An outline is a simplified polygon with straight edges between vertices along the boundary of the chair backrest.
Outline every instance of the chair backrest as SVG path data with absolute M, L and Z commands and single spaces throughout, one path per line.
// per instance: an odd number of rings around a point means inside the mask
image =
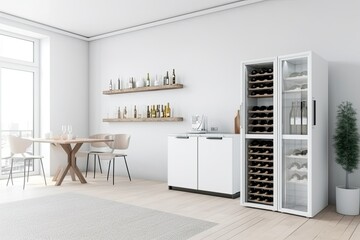
M 93 142 L 92 144 L 91 142 L 91 147 L 98 148 L 104 148 L 109 146 L 104 142 Z M 104 139 L 110 134 L 94 134 L 96 135 L 92 135 L 88 138 L 97 139 Z
M 113 134 L 115 135 L 110 135 L 105 138 L 111 139 L 114 141 L 112 142 L 107 142 L 106 144 L 111 148 L 114 150 L 124 150 L 128 149 L 129 145 L 130 139 L 131 136 L 127 134 Z
M 10 148 L 12 154 L 19 154 L 26 153 L 26 150 L 31 146 L 33 142 L 30 140 L 15 136 L 9 135 L 8 137 Z

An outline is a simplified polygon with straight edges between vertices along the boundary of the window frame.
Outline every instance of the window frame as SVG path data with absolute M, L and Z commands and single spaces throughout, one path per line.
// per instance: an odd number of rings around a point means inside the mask
M 38 39 L 27 36 L 0 30 L 0 34 L 15 38 L 34 42 L 33 43 L 33 62 L 26 61 L 3 57 L 0 56 L 0 69 L 4 68 L 22 71 L 32 72 L 33 74 L 33 127 L 33 136 L 39 136 L 40 134 L 40 100 L 40 39 Z M 34 171 L 30 175 L 35 175 L 39 174 L 39 166 L 38 161 L 34 166 Z M 38 144 L 34 144 L 33 147 L 34 154 L 39 154 L 40 150 L 40 146 Z M 8 176 L 0 173 L 0 179 L 4 179 Z M 18 173 L 13 176 L 22 176 L 22 173 Z M 0 124 L 1 127 L 1 121 Z

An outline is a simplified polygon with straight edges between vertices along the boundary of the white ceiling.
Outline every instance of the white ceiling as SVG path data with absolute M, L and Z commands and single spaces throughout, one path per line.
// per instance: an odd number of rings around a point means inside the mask
M 229 0 L 0 0 L 0 12 L 8 14 L 28 20 L 43 24 L 83 36 L 88 38 L 128 28 L 161 20 L 220 6 L 243 1 Z

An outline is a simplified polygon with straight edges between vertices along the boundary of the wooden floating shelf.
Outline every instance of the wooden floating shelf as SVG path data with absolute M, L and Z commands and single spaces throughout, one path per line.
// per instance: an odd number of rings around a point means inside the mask
M 175 84 L 171 85 L 162 85 L 158 86 L 142 87 L 125 89 L 121 89 L 109 90 L 103 91 L 103 94 L 106 95 L 120 94 L 129 93 L 139 92 L 154 91 L 163 90 L 178 89 L 183 88 L 183 84 Z
M 128 118 L 124 119 L 114 118 L 107 118 L 103 119 L 103 122 L 178 122 L 183 121 L 183 117 L 172 117 L 168 118 Z

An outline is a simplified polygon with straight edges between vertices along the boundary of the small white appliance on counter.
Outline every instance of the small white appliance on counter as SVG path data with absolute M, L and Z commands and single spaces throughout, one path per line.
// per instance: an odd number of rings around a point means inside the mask
M 190 133 L 206 133 L 206 117 L 204 115 L 198 116 L 200 115 L 193 115 L 192 118 L 192 122 L 191 129 Z

